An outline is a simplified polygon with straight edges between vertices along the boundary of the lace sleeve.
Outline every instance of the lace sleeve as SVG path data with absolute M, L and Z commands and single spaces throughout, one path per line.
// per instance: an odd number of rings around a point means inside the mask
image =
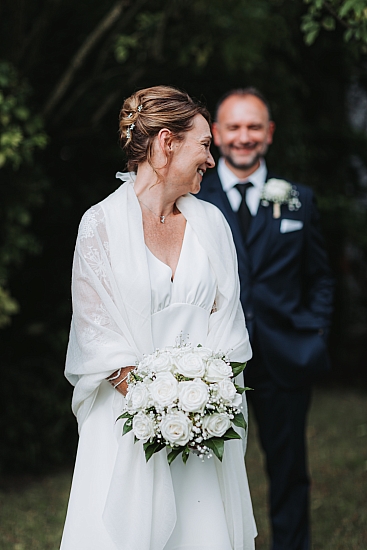
M 79 229 L 73 264 L 72 285 L 73 316 L 68 349 L 65 374 L 68 379 L 75 387 L 73 399 L 73 409 L 76 415 L 84 403 L 90 402 L 86 409 L 90 410 L 91 396 L 102 381 L 119 368 L 136 364 L 137 350 L 129 330 L 121 314 L 121 304 L 118 304 L 118 294 L 111 265 L 108 234 L 102 208 L 98 205 L 86 212 L 82 219 Z M 82 414 L 84 420 L 87 413 Z
M 111 295 L 106 269 L 107 264 L 110 265 L 110 251 L 109 242 L 106 229 L 104 213 L 100 206 L 96 205 L 88 210 L 83 217 L 79 226 L 78 239 L 83 256 L 85 260 L 109 293 Z

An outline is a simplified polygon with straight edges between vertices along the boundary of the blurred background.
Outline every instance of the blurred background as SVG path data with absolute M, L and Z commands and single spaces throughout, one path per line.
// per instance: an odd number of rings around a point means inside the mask
M 272 172 L 313 187 L 318 197 L 327 247 L 337 283 L 334 319 L 330 342 L 333 372 L 318 386 L 340 392 L 367 391 L 367 0 L 77 0 L 0 0 L 0 363 L 1 369 L 0 474 L 44 473 L 73 464 L 77 437 L 75 420 L 70 412 L 71 388 L 62 376 L 71 314 L 70 283 L 72 257 L 79 219 L 85 210 L 119 187 L 114 173 L 125 168 L 124 156 L 118 145 L 118 113 L 124 99 L 137 89 L 158 84 L 174 85 L 205 102 L 213 114 L 217 98 L 233 87 L 257 86 L 269 98 L 278 130 L 267 158 Z

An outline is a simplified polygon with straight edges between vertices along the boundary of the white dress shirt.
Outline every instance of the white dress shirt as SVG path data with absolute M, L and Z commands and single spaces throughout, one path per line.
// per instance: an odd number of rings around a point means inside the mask
M 231 170 L 227 165 L 224 158 L 222 156 L 218 162 L 218 173 L 223 189 L 227 195 L 229 201 L 234 212 L 237 212 L 241 203 L 242 199 L 241 193 L 235 187 L 236 184 L 250 182 L 254 185 L 246 191 L 246 201 L 252 216 L 255 216 L 259 207 L 260 199 L 267 175 L 267 169 L 265 161 L 261 158 L 259 168 L 247 178 L 243 180 L 239 179 Z

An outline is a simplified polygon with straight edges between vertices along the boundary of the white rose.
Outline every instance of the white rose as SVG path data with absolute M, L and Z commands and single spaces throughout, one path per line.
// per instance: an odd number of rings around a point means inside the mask
M 178 387 L 179 397 L 179 401 L 183 410 L 190 412 L 202 411 L 208 400 L 208 386 L 200 379 L 196 379 L 193 381 L 180 382 Z
M 151 399 L 148 389 L 147 384 L 139 382 L 129 387 L 126 397 L 126 406 L 129 412 L 133 412 L 141 410 L 147 408 Z
M 142 412 L 140 412 L 134 416 L 132 426 L 132 430 L 137 439 L 141 440 L 145 443 L 149 439 L 154 436 L 154 425 L 152 419 L 148 416 Z
M 178 382 L 170 372 L 163 372 L 157 374 L 156 378 L 148 387 L 151 395 L 155 403 L 161 406 L 168 406 L 172 404 L 178 396 Z
M 154 356 L 152 355 L 148 355 L 143 357 L 143 358 L 139 363 L 137 367 L 137 371 L 141 374 L 150 374 L 152 370 L 152 366 L 154 361 Z
M 205 378 L 208 382 L 218 382 L 223 379 L 231 377 L 233 374 L 231 366 L 224 361 L 220 359 L 210 359 L 207 363 L 206 373 Z
M 151 367 L 153 371 L 157 373 L 162 372 L 167 372 L 171 371 L 172 365 L 171 357 L 170 353 L 164 352 L 165 353 L 160 353 L 153 359 Z
M 232 402 L 235 397 L 237 393 L 234 383 L 229 379 L 227 378 L 223 378 L 218 384 L 218 393 L 221 398 L 226 402 Z
M 264 194 L 267 200 L 273 201 L 277 199 L 280 200 L 286 200 L 290 194 L 292 187 L 290 183 L 284 180 L 277 179 L 273 177 L 266 182 L 264 190 Z
M 236 393 L 235 397 L 232 402 L 231 405 L 234 407 L 240 408 L 243 404 L 243 399 L 241 394 L 237 393 Z
M 190 350 L 185 353 L 176 359 L 176 367 L 178 372 L 184 376 L 190 378 L 197 378 L 203 376 L 205 373 L 205 364 L 199 354 Z
M 192 423 L 183 411 L 178 411 L 165 415 L 160 424 L 160 428 L 163 438 L 170 443 L 182 446 L 186 445 L 190 438 Z
M 213 353 L 211 349 L 203 347 L 198 347 L 196 348 L 195 349 L 195 353 L 199 354 L 199 355 L 204 361 L 209 359 L 212 355 Z
M 224 413 L 215 413 L 208 416 L 204 416 L 202 423 L 203 428 L 210 436 L 219 437 L 223 436 L 229 428 L 231 424 L 230 420 L 228 415 Z

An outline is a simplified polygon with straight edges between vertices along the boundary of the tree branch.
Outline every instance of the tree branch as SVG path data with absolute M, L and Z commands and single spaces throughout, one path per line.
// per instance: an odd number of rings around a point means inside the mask
M 104 100 L 100 107 L 94 114 L 91 120 L 91 123 L 92 127 L 96 127 L 104 116 L 109 110 L 110 108 L 121 95 L 121 90 L 116 90 L 118 91 L 112 92 L 104 99 Z
M 111 28 L 119 17 L 127 0 L 118 0 L 111 9 L 93 31 L 89 35 L 74 56 L 66 70 L 52 92 L 43 110 L 43 116 L 47 117 L 51 112 L 67 91 L 75 75 L 75 74 L 85 61 L 88 55 L 100 38 Z
M 32 25 L 31 30 L 28 34 L 22 37 L 22 42 L 21 47 L 17 58 L 18 64 L 26 53 L 28 58 L 30 50 L 33 54 L 33 50 L 37 47 L 33 44 L 39 42 L 57 7 L 61 0 L 49 0 L 46 5 L 40 13 L 35 21 Z
M 341 18 L 337 12 L 333 7 L 328 1 L 325 1 L 324 5 L 325 7 L 334 18 L 343 26 L 347 29 L 353 28 L 351 26 L 351 25 Z
M 94 76 L 88 79 L 84 79 L 73 91 L 73 93 L 69 96 L 67 101 L 62 104 L 61 108 L 58 109 L 57 114 L 53 119 L 53 124 L 57 125 L 69 112 L 74 106 L 77 101 L 93 86 L 97 83 L 101 81 L 105 82 L 110 79 L 115 77 L 121 75 L 121 67 L 114 68 Z
M 143 6 L 149 0 L 134 0 L 133 5 L 125 12 L 124 17 L 120 19 L 115 26 L 114 33 L 109 35 L 108 38 L 106 38 L 104 46 L 99 50 L 98 54 L 93 71 L 95 74 L 101 71 L 107 58 L 109 52 L 117 36 L 123 29 L 127 27 L 133 19 Z
M 113 68 L 102 73 L 103 66 L 113 50 L 112 46 L 119 32 L 130 25 L 130 23 L 144 4 L 149 0 L 134 0 L 134 2 L 124 13 L 124 17 L 117 21 L 112 32 L 108 33 L 107 36 L 99 47 L 94 67 L 90 72 L 91 76 L 89 79 L 84 79 L 68 96 L 66 101 L 62 101 L 52 119 L 52 123 L 58 125 L 60 122 L 74 106 L 77 101 L 93 86 L 100 81 L 105 81 L 121 74 L 121 65 L 115 66 Z

